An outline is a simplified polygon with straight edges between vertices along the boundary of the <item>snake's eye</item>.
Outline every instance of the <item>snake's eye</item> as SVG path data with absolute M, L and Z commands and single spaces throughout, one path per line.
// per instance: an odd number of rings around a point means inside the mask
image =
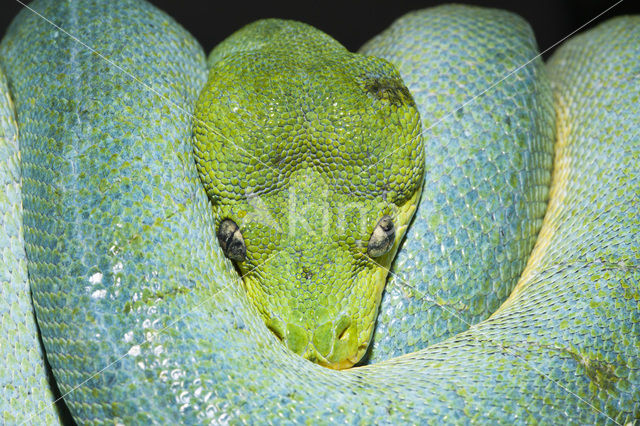
M 395 239 L 395 228 L 391 217 L 385 214 L 378 222 L 370 237 L 367 248 L 367 252 L 370 257 L 375 258 L 387 253 L 392 246 Z
M 243 261 L 246 256 L 246 246 L 242 235 L 238 226 L 233 220 L 225 219 L 220 224 L 217 232 L 217 236 L 220 244 L 226 257 L 236 261 Z

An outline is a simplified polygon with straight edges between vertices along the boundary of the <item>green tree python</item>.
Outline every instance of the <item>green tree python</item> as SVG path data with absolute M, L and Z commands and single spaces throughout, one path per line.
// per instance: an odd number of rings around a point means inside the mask
M 522 19 L 505 11 L 453 5 L 409 13 L 354 54 L 317 29 L 292 21 L 264 20 L 240 30 L 205 56 L 197 42 L 172 19 L 143 1 L 37 1 L 17 16 L 0 45 L 0 181 L 1 321 L 0 343 L 1 423 L 57 423 L 38 338 L 38 332 L 57 385 L 75 421 L 82 424 L 261 423 L 568 423 L 628 424 L 640 419 L 640 169 L 640 18 L 618 17 L 564 43 L 545 65 L 539 58 L 531 29 Z

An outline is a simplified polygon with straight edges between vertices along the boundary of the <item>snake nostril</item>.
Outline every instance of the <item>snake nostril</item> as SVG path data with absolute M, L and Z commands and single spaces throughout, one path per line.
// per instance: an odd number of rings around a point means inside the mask
M 279 330 L 269 327 L 269 328 L 272 332 L 280 341 L 284 341 L 284 336 L 280 334 Z
M 280 341 L 284 342 L 285 334 L 285 325 L 280 319 L 276 318 L 275 319 L 271 319 L 265 323 L 267 326 L 271 331 Z
M 348 337 L 348 331 L 351 324 L 351 320 L 346 315 L 342 315 L 336 323 L 335 330 L 335 334 L 338 340 L 342 340 Z
M 347 333 L 348 329 L 349 328 L 345 328 L 338 336 L 339 341 L 340 340 L 343 340 Z

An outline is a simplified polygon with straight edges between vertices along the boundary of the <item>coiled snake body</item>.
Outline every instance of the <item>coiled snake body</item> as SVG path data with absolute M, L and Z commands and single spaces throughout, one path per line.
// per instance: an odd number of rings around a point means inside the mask
M 362 48 L 363 54 L 383 57 L 396 66 L 411 94 L 407 95 L 378 68 L 363 77 L 372 102 L 414 101 L 422 119 L 425 176 L 419 206 L 397 255 L 382 300 L 366 365 L 337 372 L 313 363 L 289 351 L 268 328 L 285 340 L 296 334 L 264 320 L 219 246 L 215 215 L 196 170 L 191 143 L 198 131 L 191 118 L 208 70 L 196 40 L 171 19 L 143 1 L 37 1 L 18 16 L 0 45 L 1 86 L 0 121 L 1 293 L 0 376 L 3 422 L 56 421 L 31 312 L 35 312 L 47 359 L 73 417 L 78 423 L 266 422 L 362 423 L 377 422 L 628 423 L 640 418 L 640 218 L 640 120 L 640 20 L 634 16 L 614 19 L 565 43 L 545 66 L 538 58 L 531 31 L 522 20 L 506 12 L 460 6 L 445 6 L 409 14 Z M 209 58 L 210 67 L 245 45 L 240 32 Z M 300 112 L 310 124 L 324 123 L 323 109 Z M 402 146 L 391 144 L 376 160 L 395 171 L 390 152 Z M 326 264 L 333 251 L 311 254 L 309 264 Z M 326 363 L 346 352 L 334 345 L 327 349 Z M 285 32 L 299 24 L 267 20 Z M 233 185 L 241 185 L 241 172 L 224 176 Z M 251 84 L 263 76 L 247 63 Z M 344 186 L 368 179 L 352 172 Z M 282 158 L 264 156 L 258 159 L 275 167 Z M 339 170 L 356 170 L 357 160 L 344 163 Z M 263 135 L 278 144 L 278 132 Z M 354 147 L 348 139 L 337 150 Z M 234 137 L 226 134 L 229 151 Z

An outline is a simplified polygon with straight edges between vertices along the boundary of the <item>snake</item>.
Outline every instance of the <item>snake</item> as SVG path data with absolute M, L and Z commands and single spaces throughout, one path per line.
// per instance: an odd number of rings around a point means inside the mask
M 264 19 L 234 32 L 206 57 L 197 41 L 173 19 L 145 1 L 36 0 L 17 15 L 0 44 L 0 212 L 1 412 L 3 424 L 61 423 L 59 398 L 78 424 L 257 423 L 634 424 L 640 417 L 640 133 L 640 17 L 618 16 L 565 42 L 543 63 L 530 26 L 508 11 L 461 5 L 446 5 L 407 13 L 353 54 L 320 30 L 296 21 Z

